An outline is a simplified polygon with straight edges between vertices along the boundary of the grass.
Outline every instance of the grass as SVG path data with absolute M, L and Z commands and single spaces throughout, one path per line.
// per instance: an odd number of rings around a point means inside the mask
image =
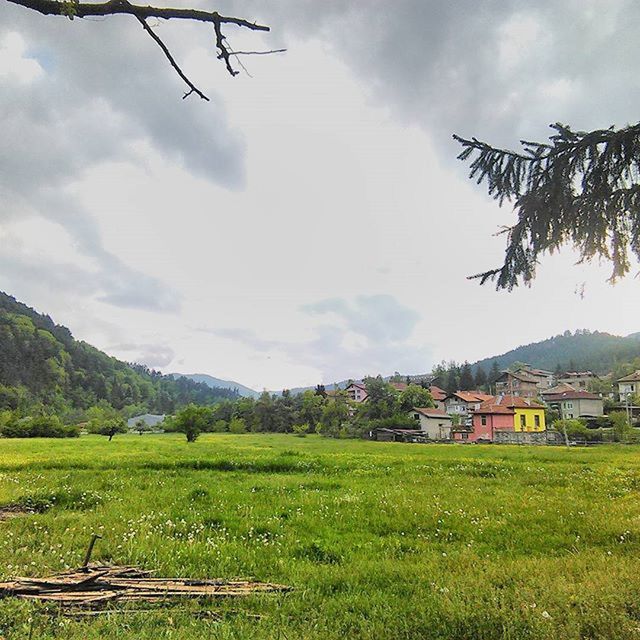
M 167 576 L 246 577 L 292 585 L 296 590 L 286 595 L 266 595 L 212 604 L 223 616 L 219 622 L 192 615 L 202 604 L 192 603 L 127 615 L 112 614 L 89 620 L 72 620 L 54 615 L 46 607 L 10 599 L 0 600 L 0 636 L 7 638 L 130 638 L 409 639 L 615 639 L 640 638 L 640 451 L 629 446 L 586 449 L 480 446 L 411 445 L 269 435 L 206 435 L 192 445 L 179 436 L 117 436 L 112 443 L 96 435 L 68 441 L 0 440 L 0 505 L 24 505 L 36 513 L 0 522 L 0 573 L 3 579 L 18 575 L 42 575 L 81 563 L 91 532 L 102 533 L 93 559 L 140 565 Z M 248 614 L 262 614 L 259 622 Z

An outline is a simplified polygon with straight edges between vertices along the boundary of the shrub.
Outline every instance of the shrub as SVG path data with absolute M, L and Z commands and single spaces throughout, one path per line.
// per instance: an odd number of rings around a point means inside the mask
M 64 425 L 58 416 L 42 416 L 30 417 L 19 419 L 15 414 L 8 419 L 5 419 L 0 427 L 0 435 L 9 438 L 30 438 L 39 437 L 54 438 L 79 437 L 79 427 Z
M 231 420 L 229 424 L 229 432 L 235 434 L 242 434 L 247 433 L 247 428 L 244 419 L 236 417 Z

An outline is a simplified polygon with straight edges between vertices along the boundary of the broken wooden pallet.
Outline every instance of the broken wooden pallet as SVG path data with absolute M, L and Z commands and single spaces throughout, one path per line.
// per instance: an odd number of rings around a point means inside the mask
M 21 577 L 0 584 L 0 597 L 14 596 L 20 598 L 55 602 L 68 605 L 93 605 L 116 601 L 151 601 L 175 597 L 201 598 L 237 597 L 258 593 L 286 592 L 292 588 L 283 585 L 250 581 L 198 580 L 178 578 L 166 578 L 152 577 L 149 572 L 136 567 L 97 565 L 91 565 L 80 569 L 56 574 L 43 578 L 33 578 Z

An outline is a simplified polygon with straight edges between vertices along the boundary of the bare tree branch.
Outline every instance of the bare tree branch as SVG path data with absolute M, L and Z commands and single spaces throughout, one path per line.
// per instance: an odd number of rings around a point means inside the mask
M 259 55 L 284 51 L 278 50 L 263 52 L 232 52 L 228 47 L 222 29 L 222 25 L 233 25 L 255 31 L 268 32 L 270 27 L 251 22 L 240 18 L 220 15 L 219 13 L 187 8 L 175 8 L 135 5 L 126 0 L 109 0 L 103 3 L 79 2 L 75 0 L 6 0 L 45 15 L 65 16 L 71 19 L 97 16 L 130 15 L 136 18 L 161 49 L 175 71 L 189 88 L 183 99 L 194 93 L 204 100 L 210 99 L 192 83 L 181 69 L 165 44 L 145 21 L 150 18 L 191 20 L 213 24 L 216 37 L 216 46 L 219 50 L 218 59 L 223 60 L 229 73 L 233 76 L 239 74 L 231 65 L 230 55 Z
M 245 55 L 269 55 L 279 53 L 283 53 L 287 51 L 287 49 L 274 49 L 276 50 L 256 51 L 229 51 L 229 54 L 234 56 Z
M 104 3 L 74 3 L 74 16 L 81 18 L 92 16 L 103 16 L 123 14 L 144 18 L 182 19 L 222 24 L 232 24 L 252 30 L 267 32 L 271 29 L 267 26 L 256 24 L 240 18 L 224 16 L 217 13 L 193 9 L 171 8 L 135 5 L 130 3 L 124 3 L 120 0 L 110 0 Z M 56 15 L 67 16 L 68 14 L 64 5 L 69 4 L 58 0 L 7 0 L 7 1 L 36 11 L 44 15 Z
M 147 23 L 145 19 L 138 16 L 136 17 L 146 31 L 162 50 L 176 72 L 191 90 L 182 97 L 185 99 L 193 93 L 197 94 L 202 99 L 209 102 L 209 98 L 196 87 L 183 72 L 164 43 L 151 28 Z

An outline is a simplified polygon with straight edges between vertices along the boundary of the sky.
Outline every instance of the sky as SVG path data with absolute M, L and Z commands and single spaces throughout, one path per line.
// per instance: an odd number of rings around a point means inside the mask
M 234 50 L 288 49 L 284 54 L 243 57 L 247 72 L 231 78 L 217 58 L 211 28 L 202 24 L 151 22 L 190 77 L 212 100 L 183 99 L 184 85 L 136 20 L 125 16 L 86 20 L 47 17 L 0 0 L 0 289 L 71 328 L 73 335 L 121 359 L 143 363 L 164 372 L 205 373 L 260 389 L 278 389 L 395 372 L 426 373 L 440 360 L 472 361 L 577 328 L 624 335 L 640 330 L 639 269 L 612 287 L 607 264 L 578 265 L 571 247 L 542 261 L 532 286 L 505 292 L 466 277 L 501 264 L 505 241 L 495 233 L 515 219 L 508 205 L 500 207 L 469 179 L 452 132 L 512 148 L 522 139 L 544 139 L 550 123 L 561 121 L 583 130 L 639 121 L 640 4 L 633 0 L 486 0 L 366 2 L 283 0 L 271 3 L 220 1 L 216 10 L 270 25 L 271 33 L 261 34 L 230 27 L 225 32 Z M 169 4 L 212 8 L 209 3 L 180 1 Z

